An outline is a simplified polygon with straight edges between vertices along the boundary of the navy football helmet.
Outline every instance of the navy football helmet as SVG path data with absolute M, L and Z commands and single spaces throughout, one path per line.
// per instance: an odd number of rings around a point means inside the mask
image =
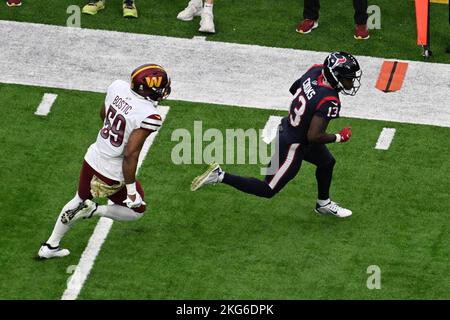
M 324 62 L 323 69 L 323 74 L 328 83 L 339 92 L 341 92 L 346 95 L 354 96 L 360 88 L 360 81 L 362 73 L 361 69 L 358 62 L 354 56 L 346 52 L 333 52 L 327 56 Z M 351 80 L 352 84 L 351 88 L 346 88 L 342 82 L 346 79 Z

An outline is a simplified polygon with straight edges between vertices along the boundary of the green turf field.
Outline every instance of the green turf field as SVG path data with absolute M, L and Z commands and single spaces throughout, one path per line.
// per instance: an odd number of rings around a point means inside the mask
M 357 41 L 353 39 L 353 9 L 350 1 L 321 0 L 321 12 L 320 27 L 309 35 L 299 35 L 295 29 L 302 16 L 302 1 L 296 0 L 275 1 L 271 0 L 217 0 L 215 7 L 215 19 L 217 34 L 209 36 L 207 40 L 243 43 L 321 51 L 334 51 L 338 48 L 359 55 L 416 60 L 422 60 L 421 50 L 416 44 L 416 33 L 414 1 L 406 0 L 387 0 L 369 1 L 369 5 L 374 4 L 381 8 L 381 30 L 372 30 L 370 41 Z M 191 38 L 200 34 L 198 30 L 199 17 L 193 22 L 183 22 L 176 19 L 176 14 L 186 6 L 187 0 L 153 0 L 137 1 L 140 17 L 136 20 L 126 20 L 121 17 L 121 0 L 107 0 L 107 9 L 94 16 L 82 16 L 81 27 Z M 19 8 L 9 8 L 3 7 L 0 11 L 0 19 L 66 25 L 66 21 L 69 16 L 66 12 L 68 5 L 84 6 L 86 0 L 24 0 L 24 5 Z M 445 54 L 445 49 L 449 43 L 448 6 L 440 4 L 431 4 L 431 32 L 432 46 L 435 56 L 432 61 L 450 63 L 450 54 Z
M 240 193 L 223 184 L 194 192 L 189 191 L 191 179 L 206 169 L 206 165 L 174 165 L 170 154 L 177 142 L 170 139 L 174 129 L 183 128 L 193 131 L 193 122 L 201 120 L 204 128 L 218 128 L 223 132 L 228 128 L 263 128 L 270 115 L 285 116 L 284 112 L 168 100 L 170 111 L 139 173 L 139 178 L 143 184 L 149 209 L 141 220 L 128 223 L 115 222 L 78 299 L 450 299 L 450 280 L 447 236 L 450 231 L 450 223 L 447 216 L 450 167 L 448 160 L 449 128 L 343 118 L 332 121 L 329 131 L 333 132 L 347 125 L 353 127 L 353 136 L 349 144 L 328 146 L 337 160 L 332 188 L 332 198 L 353 211 L 353 216 L 347 219 L 319 216 L 313 213 L 316 196 L 314 166 L 304 163 L 298 176 L 275 198 L 267 200 Z M 104 99 L 103 94 L 6 84 L 0 83 L 0 141 L 1 145 L 0 172 L 0 231 L 2 235 L 0 265 L 0 299 L 60 299 L 70 275 L 66 270 L 77 264 L 98 220 L 94 219 L 78 222 L 61 243 L 71 250 L 71 255 L 60 260 L 40 261 L 34 259 L 41 242 L 48 238 L 60 209 L 76 192 L 79 172 L 86 149 L 94 141 L 101 124 L 97 110 Z M 302 36 L 294 32 L 302 11 L 301 1 L 248 0 L 217 0 L 215 10 L 216 34 L 208 36 L 208 41 L 221 41 L 321 51 L 347 50 L 355 54 L 390 58 L 422 60 L 417 46 L 413 1 L 377 0 L 382 12 L 382 30 L 372 30 L 370 41 L 353 40 L 353 11 L 350 1 L 322 0 L 320 27 L 310 35 Z M 82 27 L 191 38 L 198 35 L 198 18 L 192 23 L 177 21 L 176 16 L 188 0 L 138 0 L 139 20 L 126 20 L 121 17 L 121 0 L 108 0 L 108 8 L 94 17 L 82 16 Z M 24 0 L 21 8 L 0 7 L 0 19 L 66 25 L 68 5 L 85 5 L 85 0 Z M 433 4 L 431 11 L 433 62 L 450 63 L 450 55 L 443 52 L 449 41 L 448 6 Z M 48 117 L 37 117 L 34 113 L 44 93 L 57 93 L 58 97 Z M 396 134 L 388 152 L 373 149 L 383 127 L 396 128 Z M 367 267 L 374 264 L 381 268 L 381 290 L 370 290 L 366 287 Z M 225 165 L 224 169 L 236 174 L 254 176 L 259 174 L 259 165 Z
M 176 101 L 166 101 L 171 108 L 166 120 L 141 169 L 139 177 L 145 188 L 149 209 L 144 218 L 136 222 L 114 224 L 80 297 L 85 299 L 309 299 L 450 298 L 450 281 L 446 235 L 450 230 L 447 214 L 450 166 L 443 142 L 450 140 L 450 131 L 445 128 L 343 118 L 332 122 L 331 131 L 350 124 L 355 134 L 347 145 L 329 145 L 337 160 L 331 196 L 354 211 L 354 216 L 345 220 L 315 215 L 312 210 L 316 198 L 314 168 L 305 163 L 296 179 L 271 201 L 239 193 L 224 184 L 193 192 L 189 190 L 191 179 L 206 168 L 202 165 L 173 165 L 170 156 L 172 148 L 171 133 L 176 127 L 192 130 L 193 120 L 202 120 L 204 128 L 262 128 L 270 115 L 283 115 L 283 112 L 198 104 Z M 77 264 L 98 219 L 78 222 L 61 243 L 71 249 L 71 255 L 64 259 L 41 262 L 33 259 L 41 243 L 48 237 L 60 208 L 72 197 L 77 185 L 79 169 L 86 149 L 94 140 L 101 125 L 97 109 L 104 99 L 102 94 L 0 84 L 0 104 L 5 111 L 0 119 L 0 134 L 2 143 L 0 205 L 1 250 L 0 299 L 59 299 L 66 287 L 67 267 Z M 45 92 L 58 93 L 58 98 L 49 116 L 44 119 L 33 114 Z M 397 133 L 389 151 L 374 150 L 374 146 L 382 127 L 396 127 Z M 379 265 L 382 273 L 382 290 L 367 290 L 368 265 Z M 245 175 L 258 175 L 258 165 L 224 165 L 225 170 Z

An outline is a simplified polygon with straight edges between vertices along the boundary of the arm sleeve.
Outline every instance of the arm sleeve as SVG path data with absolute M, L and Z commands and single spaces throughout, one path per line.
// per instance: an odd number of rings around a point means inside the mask
M 300 86 L 301 86 L 301 78 L 297 80 L 296 80 L 292 85 L 289 90 L 292 95 L 296 95 L 295 94 Z
M 140 128 L 145 129 L 151 131 L 158 131 L 161 126 L 162 122 L 162 119 L 160 115 L 155 113 L 150 115 L 143 120 L 140 125 Z

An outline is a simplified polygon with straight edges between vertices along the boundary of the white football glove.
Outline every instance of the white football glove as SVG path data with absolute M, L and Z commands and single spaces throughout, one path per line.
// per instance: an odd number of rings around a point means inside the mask
M 136 208 L 141 206 L 142 205 L 146 205 L 146 204 L 141 197 L 139 193 L 136 193 L 135 195 L 135 199 L 134 201 L 130 199 L 129 195 L 127 195 L 127 199 L 123 201 L 127 206 L 129 208 Z

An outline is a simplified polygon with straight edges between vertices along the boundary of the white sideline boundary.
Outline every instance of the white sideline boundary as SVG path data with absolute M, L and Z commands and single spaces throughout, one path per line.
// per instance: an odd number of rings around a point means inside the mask
M 109 233 L 114 221 L 108 218 L 101 217 L 98 222 L 94 231 L 90 238 L 87 246 L 81 256 L 78 264 L 75 270 L 67 284 L 67 287 L 62 296 L 61 300 L 76 300 L 87 279 L 104 242 Z M 139 170 L 146 156 L 158 133 L 158 132 L 149 136 L 143 146 L 139 158 L 137 172 Z M 170 108 L 166 106 L 160 106 L 157 108 L 162 118 L 163 124 Z
M 53 105 L 56 100 L 58 95 L 56 94 L 45 93 L 35 113 L 33 114 L 40 116 L 47 116 L 50 112 Z
M 95 92 L 104 92 L 109 84 L 116 79 L 129 79 L 131 70 L 142 64 L 152 62 L 164 65 L 172 79 L 172 92 L 170 99 L 266 109 L 287 110 L 292 97 L 288 91 L 291 84 L 313 64 L 322 63 L 328 53 L 218 42 L 88 29 L 80 29 L 40 24 L 4 21 L 0 21 L 0 60 L 7 61 L 14 56 L 14 67 L 6 63 L 0 64 L 0 82 Z M 445 108 L 450 96 L 450 64 L 405 61 L 409 65 L 402 89 L 396 92 L 386 93 L 376 90 L 375 85 L 384 59 L 357 55 L 363 71 L 361 89 L 355 97 L 341 96 L 342 105 L 341 116 L 358 118 L 450 127 L 450 108 Z

